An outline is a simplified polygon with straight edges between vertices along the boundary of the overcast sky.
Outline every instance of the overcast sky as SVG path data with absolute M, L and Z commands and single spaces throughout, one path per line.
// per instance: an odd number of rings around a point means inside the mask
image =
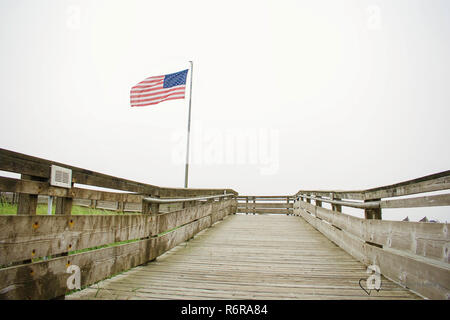
M 450 0 L 335 1 L 241 1 L 35 1 L 1 0 L 0 5 L 0 103 L 0 147 L 120 177 L 161 186 L 183 187 L 186 134 L 189 99 L 169 101 L 143 108 L 130 108 L 130 88 L 145 78 L 189 69 L 189 60 L 194 61 L 193 75 L 190 188 L 230 187 L 242 194 L 292 194 L 301 189 L 363 189 L 400 182 L 449 169 L 450 69 Z M 449 219 L 446 206 L 439 216 Z M 425 215 L 422 208 L 417 217 Z

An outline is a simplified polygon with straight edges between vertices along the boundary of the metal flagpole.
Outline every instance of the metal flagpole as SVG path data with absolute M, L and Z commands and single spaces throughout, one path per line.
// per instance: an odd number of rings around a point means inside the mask
M 189 61 L 191 65 L 191 70 L 190 89 L 189 105 L 188 120 L 187 139 L 187 149 L 186 156 L 185 175 L 185 179 L 184 188 L 188 188 L 188 179 L 189 159 L 189 152 L 190 132 L 191 112 L 191 104 L 192 90 L 192 86 L 193 66 L 193 61 Z

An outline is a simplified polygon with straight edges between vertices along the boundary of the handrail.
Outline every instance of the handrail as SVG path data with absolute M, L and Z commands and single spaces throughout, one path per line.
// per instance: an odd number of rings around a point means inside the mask
M 339 198 L 343 198 L 361 200 L 368 200 L 401 196 L 423 193 L 428 192 L 446 190 L 450 189 L 450 170 L 445 171 L 402 182 L 375 188 L 360 190 L 299 190 L 295 195 L 297 196 L 302 193 L 326 196 L 332 194 Z
M 380 208 L 380 205 L 381 201 L 372 201 L 363 203 L 352 201 L 333 200 L 324 198 L 318 198 L 310 196 L 303 195 L 299 195 L 297 198 L 298 201 L 300 197 L 328 203 L 340 205 L 357 208 L 366 209 Z
M 159 204 L 168 203 L 175 203 L 191 201 L 196 201 L 212 199 L 219 198 L 234 196 L 236 196 L 233 194 L 225 194 L 221 195 L 217 195 L 200 197 L 188 198 L 173 198 L 165 199 L 149 197 L 143 198 L 143 202 L 144 201 L 152 203 L 161 203 Z

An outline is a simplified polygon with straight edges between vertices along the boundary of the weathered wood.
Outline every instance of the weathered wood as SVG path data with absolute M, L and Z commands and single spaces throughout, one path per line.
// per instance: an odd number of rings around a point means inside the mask
M 365 219 L 374 219 L 381 220 L 382 218 L 382 212 L 381 208 L 365 208 L 364 211 Z M 364 200 L 364 202 L 380 201 L 382 199 L 371 199 L 369 200 Z
M 173 249 L 155 261 L 94 285 L 84 290 L 68 295 L 66 299 L 231 299 L 275 299 L 417 299 L 418 297 L 383 277 L 382 289 L 378 292 L 374 291 L 369 297 L 359 286 L 358 279 L 368 277 L 365 267 L 327 239 L 301 218 L 284 216 L 252 216 L 239 215 L 230 217 L 199 234 L 193 239 Z
M 445 262 L 450 264 L 450 236 L 448 232 L 448 224 L 440 223 L 407 222 L 399 221 L 367 220 L 341 213 L 337 213 L 325 208 L 320 208 L 304 202 L 299 202 L 299 207 L 315 215 L 319 218 L 326 221 L 334 226 L 358 237 L 364 241 L 377 244 L 386 248 L 390 248 L 405 251 L 420 256 Z
M 254 203 L 256 204 L 251 203 L 247 205 L 246 203 L 239 203 L 238 201 L 238 208 L 246 208 L 250 209 L 257 208 L 293 208 L 293 204 L 291 203 Z
M 69 291 L 66 287 L 66 280 L 69 275 L 65 273 L 67 267 L 74 264 L 80 267 L 81 271 L 82 287 L 91 284 L 114 274 L 154 259 L 160 255 L 181 243 L 190 239 L 197 233 L 213 224 L 213 216 L 207 215 L 161 236 L 122 245 L 105 248 L 31 264 L 0 269 L 0 299 L 50 299 L 64 294 Z M 144 215 L 140 216 L 70 216 L 65 219 L 71 219 L 74 226 L 76 218 L 128 218 L 132 219 L 138 217 L 143 219 L 160 218 L 161 215 Z M 223 204 L 218 204 L 218 208 L 223 207 L 223 209 L 219 210 L 215 219 L 221 219 L 232 211 L 232 207 Z M 53 222 L 62 216 L 49 217 L 42 215 L 43 219 L 53 218 Z M 205 204 L 197 207 L 211 207 L 213 204 Z M 134 233 L 133 237 L 146 235 Z M 13 216 L 6 216 L 6 218 L 18 218 Z M 16 235 L 15 231 L 8 233 Z M 30 219 L 32 217 L 18 217 Z M 68 222 L 61 219 L 62 223 Z
M 76 183 L 95 186 L 144 194 L 158 195 L 162 197 L 180 197 L 223 194 L 224 192 L 238 195 L 236 191 L 229 189 L 193 189 L 171 188 L 161 188 L 157 186 L 120 178 L 60 163 L 15 152 L 0 148 L 0 170 L 19 173 L 48 179 L 50 176 L 50 167 L 52 164 L 67 168 L 72 170 L 72 181 Z
M 104 201 L 117 201 L 139 203 L 141 202 L 144 196 L 135 194 L 125 193 L 108 192 L 95 190 L 78 188 L 74 187 L 70 189 L 52 186 L 47 182 L 13 179 L 15 178 L 0 177 L 0 190 L 4 191 L 40 195 L 48 195 L 58 197 L 68 197 L 80 199 L 88 199 Z
M 382 200 L 380 204 L 380 208 L 408 208 L 419 207 L 442 206 L 450 206 L 450 194 L 442 194 L 438 195 L 410 198 L 400 199 Z
M 37 195 L 20 193 L 19 196 L 18 201 L 17 214 L 20 215 L 36 215 L 37 203 L 38 198 Z M 39 180 L 39 177 L 36 177 L 28 175 L 23 174 L 22 173 L 21 178 L 25 180 Z
M 277 209 L 276 208 L 270 209 L 254 209 L 250 207 L 247 210 L 243 208 L 242 209 L 238 208 L 237 211 L 238 212 L 243 213 L 247 213 L 266 214 L 286 214 L 287 212 L 287 210 L 289 210 L 289 212 L 292 212 L 292 209 Z
M 59 254 L 65 252 L 78 250 L 100 246 L 122 241 L 139 239 L 156 235 L 158 230 L 156 217 L 145 215 L 115 215 L 73 216 L 65 215 L 49 216 L 45 215 L 29 216 L 0 216 L 0 265 L 23 260 Z
M 376 247 L 368 244 L 356 238 L 349 236 L 345 231 L 337 229 L 321 220 L 316 218 L 304 210 L 300 210 L 300 215 L 309 223 L 322 233 L 328 238 L 351 255 L 366 265 L 375 264 L 379 266 L 382 274 L 408 288 L 430 299 L 448 299 L 450 288 L 450 269 L 448 264 L 435 264 L 396 252 Z
M 69 215 L 71 214 L 73 199 L 71 198 L 63 197 L 65 198 L 59 197 L 56 200 L 55 214 L 58 215 Z
M 309 193 L 308 194 L 328 197 L 332 194 L 341 199 L 367 200 L 370 199 L 385 198 L 410 195 L 420 193 L 444 190 L 450 189 L 450 170 L 442 172 L 390 185 L 370 189 L 362 190 L 345 191 L 339 190 L 301 190 L 296 193 L 296 195 Z
M 156 251 L 154 247 L 157 240 L 152 238 L 131 243 L 84 252 L 79 254 L 71 255 L 25 265 L 0 269 L 0 299 L 51 299 L 63 295 L 69 291 L 66 283 L 69 275 L 66 271 L 69 265 L 76 265 L 80 267 L 81 273 L 81 285 L 86 286 L 112 275 L 144 263 L 155 258 Z
M 221 200 L 223 201 L 209 202 L 205 202 L 205 203 L 179 210 L 158 215 L 158 233 L 162 233 L 173 229 L 191 222 L 202 218 L 206 216 L 211 215 L 219 214 L 222 210 L 227 209 L 230 213 L 232 212 L 233 200 Z

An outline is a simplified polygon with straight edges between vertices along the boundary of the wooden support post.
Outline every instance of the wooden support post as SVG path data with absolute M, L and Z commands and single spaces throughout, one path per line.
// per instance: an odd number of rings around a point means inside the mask
M 38 195 L 28 194 L 24 194 L 20 193 L 18 199 L 18 203 L 17 214 L 20 215 L 36 215 L 36 214 Z M 42 181 L 46 181 L 46 179 L 44 179 L 37 177 L 22 174 L 20 178 L 25 180 Z
M 318 200 L 315 200 L 315 205 L 319 207 L 322 207 L 322 201 Z M 316 198 L 321 198 L 321 196 L 316 196 Z
M 253 197 L 253 215 L 256 215 L 256 197 Z
M 147 202 L 149 205 L 146 209 L 148 210 L 149 208 L 150 212 L 146 212 L 144 213 L 149 213 L 153 215 L 158 215 L 160 212 L 160 205 L 159 203 Z M 159 196 L 154 195 L 153 197 L 155 198 L 159 198 Z
M 95 209 L 96 209 L 97 205 L 97 200 L 91 200 L 90 208 Z
M 247 195 L 246 198 L 246 202 L 245 213 L 248 214 L 248 202 L 249 200 Z
M 381 208 L 373 208 L 369 209 L 364 209 L 365 217 L 365 219 L 375 219 L 382 220 L 382 215 Z M 371 199 L 369 200 L 364 200 L 364 202 L 379 201 L 382 199 Z
M 151 203 L 146 201 L 142 200 L 142 214 L 151 214 Z
M 287 201 L 287 215 L 289 215 L 289 197 L 286 197 Z
M 306 198 L 306 202 L 309 203 L 311 203 L 311 199 L 310 198 Z M 306 194 L 306 196 L 310 196 L 312 195 Z
M 125 206 L 125 202 L 121 201 L 118 201 L 117 211 L 120 212 L 124 212 Z
M 73 200 L 72 198 L 61 197 L 57 197 L 56 200 L 55 214 L 58 215 L 70 215 L 71 213 L 72 208 Z
M 335 204 L 331 204 L 332 208 L 333 211 L 342 212 L 342 205 Z M 334 196 L 334 193 L 331 193 L 331 200 L 339 200 L 337 201 L 341 200 L 341 199 Z

